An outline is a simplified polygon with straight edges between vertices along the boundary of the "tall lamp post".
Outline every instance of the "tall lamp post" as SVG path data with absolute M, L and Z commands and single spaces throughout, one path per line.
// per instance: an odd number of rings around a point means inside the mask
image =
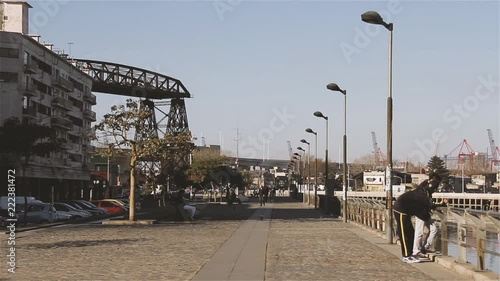
M 325 205 L 326 213 L 329 214 L 328 202 L 329 194 L 329 189 L 327 188 L 328 178 L 328 137 L 329 133 L 328 120 L 328 116 L 323 115 L 321 112 L 317 111 L 313 113 L 314 116 L 325 119 L 326 121 L 326 133 L 325 152 Z
M 298 171 L 299 173 L 298 186 L 299 184 L 298 189 L 299 191 L 301 188 L 302 180 L 301 157 L 302 156 L 298 153 L 294 153 L 294 157 L 297 161 L 298 159 Z
M 344 213 L 343 219 L 346 224 L 347 220 L 347 192 L 349 185 L 347 178 L 348 177 L 347 170 L 347 145 L 346 122 L 346 115 L 347 117 L 346 110 L 347 110 L 346 103 L 347 90 L 342 90 L 336 83 L 331 83 L 327 85 L 327 89 L 333 91 L 341 92 L 344 96 L 344 125 L 343 148 L 343 198 L 344 202 L 343 207 L 343 215 Z
M 387 159 L 386 178 L 389 195 L 387 197 L 387 204 L 389 211 L 389 218 L 387 230 L 388 243 L 393 244 L 393 215 L 392 200 L 393 196 L 392 183 L 392 123 L 393 117 L 392 82 L 392 60 L 393 38 L 393 23 L 386 23 L 380 15 L 380 14 L 374 11 L 368 11 L 361 15 L 362 22 L 363 21 L 370 24 L 383 25 L 389 32 L 389 92 L 387 100 Z
M 318 154 L 317 149 L 318 148 L 317 143 L 317 132 L 313 131 L 311 128 L 307 128 L 305 131 L 308 133 L 314 134 L 315 136 L 315 150 L 316 148 L 315 157 L 315 185 L 314 194 L 315 200 L 314 198 L 315 205 L 315 209 L 317 209 L 317 199 L 316 201 L 317 196 L 317 192 L 318 180 L 317 182 L 318 176 L 318 165 L 317 158 Z
M 307 171 L 308 178 L 307 182 L 308 190 L 308 204 L 310 207 L 310 143 L 305 140 L 306 139 L 301 139 L 300 142 L 308 145 L 308 154 L 307 159 L 308 173 Z
M 305 159 L 303 165 L 301 165 L 302 171 L 303 169 L 302 179 L 305 177 L 306 171 L 307 159 Z M 302 157 L 305 156 L 306 152 L 302 147 L 297 147 L 297 151 L 298 150 L 303 152 Z M 304 186 L 303 192 L 303 198 L 305 198 L 305 188 Z M 304 180 L 302 180 L 302 182 L 303 186 L 304 184 Z

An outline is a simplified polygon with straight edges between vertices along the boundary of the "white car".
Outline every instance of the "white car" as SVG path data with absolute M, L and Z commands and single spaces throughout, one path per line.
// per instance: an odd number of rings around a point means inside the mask
M 86 217 L 92 217 L 91 213 L 83 210 L 79 210 L 68 204 L 60 202 L 56 202 L 55 204 L 54 202 L 54 207 L 56 210 L 56 212 L 59 217 L 59 219 L 74 219 Z

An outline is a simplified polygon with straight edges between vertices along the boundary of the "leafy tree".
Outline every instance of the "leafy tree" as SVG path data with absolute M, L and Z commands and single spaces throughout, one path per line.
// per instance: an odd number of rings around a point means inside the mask
M 6 120 L 4 124 L 0 129 L 0 153 L 7 159 L 7 163 L 15 163 L 16 167 L 20 167 L 22 172 L 21 190 L 25 189 L 24 220 L 26 223 L 27 209 L 27 182 L 25 176 L 26 169 L 32 156 L 49 156 L 51 152 L 61 151 L 63 139 L 58 139 L 54 128 L 49 127 L 36 124 L 26 123 L 21 123 L 18 118 L 13 117 Z
M 27 123 L 20 123 L 19 119 L 15 117 L 9 119 L 5 122 L 3 127 L 0 127 L 0 152 L 16 163 L 26 166 L 29 162 L 31 156 L 37 155 L 42 156 L 49 156 L 51 152 L 59 151 L 64 140 L 56 138 L 56 130 L 50 127 Z
M 213 181 L 211 174 L 213 175 L 217 168 L 219 167 L 226 161 L 227 157 L 214 150 L 198 150 L 200 149 L 194 151 L 192 161 L 192 163 L 187 172 L 189 180 L 190 180 L 194 183 L 202 186 Z
M 449 188 L 449 177 L 450 173 L 448 169 L 446 167 L 444 160 L 435 155 L 436 156 L 431 157 L 427 165 L 428 167 L 429 172 L 429 176 L 431 179 L 434 175 L 438 176 L 443 184 L 443 190 L 448 190 Z
M 101 131 L 108 137 L 106 140 L 108 144 L 107 148 L 103 149 L 101 154 L 106 157 L 112 157 L 115 155 L 125 155 L 129 157 L 130 197 L 130 206 L 135 206 L 136 174 L 137 170 L 136 166 L 139 161 L 148 161 L 171 162 L 180 157 L 180 155 L 185 156 L 193 149 L 194 145 L 191 141 L 191 137 L 189 132 L 172 135 L 166 135 L 162 138 L 152 135 L 139 139 L 135 139 L 135 137 L 128 133 L 134 130 L 145 131 L 144 125 L 146 120 L 150 119 L 152 113 L 147 110 L 143 110 L 138 102 L 128 98 L 125 105 L 116 105 L 111 107 L 111 113 L 104 115 L 104 119 L 95 126 L 96 131 Z M 129 221 L 135 220 L 135 208 L 129 208 Z

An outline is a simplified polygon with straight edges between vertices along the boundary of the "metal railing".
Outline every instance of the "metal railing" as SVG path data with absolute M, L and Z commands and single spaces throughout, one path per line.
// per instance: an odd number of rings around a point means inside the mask
M 485 270 L 486 254 L 497 259 L 500 257 L 500 249 L 489 243 L 488 236 L 500 237 L 500 212 L 458 208 L 450 206 L 448 207 L 441 207 L 436 210 L 433 217 L 436 221 L 437 226 L 441 233 L 436 238 L 436 250 L 441 251 L 444 256 L 449 255 L 449 243 L 456 244 L 458 249 L 458 254 L 457 261 L 464 264 L 469 262 L 476 265 L 476 270 L 480 271 Z M 389 216 L 386 208 L 385 201 L 381 200 L 366 198 L 354 198 L 350 197 L 347 203 L 348 220 L 353 223 L 359 224 L 372 230 L 381 236 L 386 235 L 387 224 Z M 456 237 L 450 239 L 451 229 L 456 228 Z M 473 252 L 472 255 L 476 261 L 470 260 Z
M 448 246 L 449 242 L 456 243 L 458 250 L 458 262 L 465 263 L 469 262 L 467 259 L 467 249 L 474 249 L 476 253 L 476 270 L 485 270 L 485 253 L 498 258 L 500 255 L 498 248 L 493 250 L 488 248 L 487 237 L 489 233 L 493 234 L 500 235 L 500 212 L 456 208 L 454 207 L 448 207 L 446 208 L 439 208 L 436 213 L 439 217 L 441 234 L 439 238 L 443 255 L 448 255 Z M 448 233 L 449 228 L 456 225 L 457 235 L 454 239 L 450 239 Z

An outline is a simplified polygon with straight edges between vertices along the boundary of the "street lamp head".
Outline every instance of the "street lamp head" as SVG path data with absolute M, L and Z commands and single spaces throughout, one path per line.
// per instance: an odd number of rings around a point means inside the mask
M 297 147 L 298 150 L 301 151 L 305 152 L 305 150 L 301 147 Z
M 314 132 L 311 128 L 307 128 L 305 131 L 308 133 L 313 133 L 311 134 L 317 135 L 317 132 Z
M 305 143 L 305 144 L 309 145 L 311 144 L 304 139 L 301 139 L 300 141 L 301 143 Z
M 372 24 L 381 25 L 388 29 L 390 31 L 394 30 L 393 29 L 393 24 L 391 23 L 386 23 L 380 15 L 380 14 L 374 11 L 368 11 L 364 13 L 361 16 L 362 21 Z
M 327 89 L 332 91 L 336 91 L 340 92 L 345 95 L 346 95 L 346 90 L 342 90 L 338 85 L 334 83 L 331 83 L 327 85 Z
M 324 118 L 326 121 L 328 118 L 328 117 L 323 115 L 320 111 L 317 111 L 312 114 L 317 117 Z

